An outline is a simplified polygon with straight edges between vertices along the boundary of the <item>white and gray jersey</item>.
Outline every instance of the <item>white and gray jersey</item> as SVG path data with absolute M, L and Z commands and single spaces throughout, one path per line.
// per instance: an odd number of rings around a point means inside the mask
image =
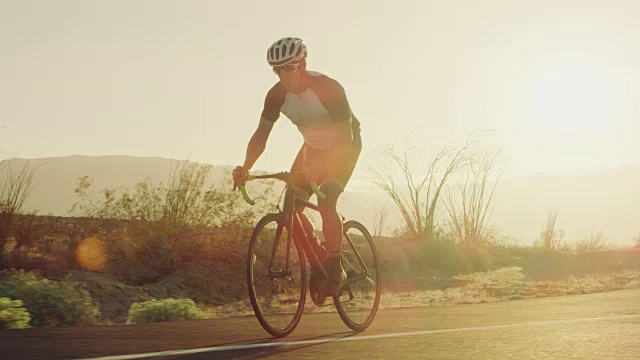
M 268 121 L 275 122 L 282 112 L 297 127 L 302 134 L 307 145 L 318 150 L 326 150 L 334 146 L 339 134 L 351 128 L 355 144 L 360 144 L 360 124 L 351 111 L 344 89 L 337 81 L 323 74 L 317 72 L 307 71 L 306 79 L 308 88 L 303 92 L 299 94 L 288 92 L 280 82 L 276 83 L 269 91 L 266 97 L 262 117 Z

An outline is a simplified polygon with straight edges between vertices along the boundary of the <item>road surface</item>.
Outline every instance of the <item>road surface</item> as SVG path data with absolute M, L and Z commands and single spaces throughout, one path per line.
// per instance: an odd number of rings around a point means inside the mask
M 555 297 L 482 304 L 441 307 L 380 310 L 371 328 L 362 333 L 352 333 L 341 321 L 336 312 L 304 314 L 298 328 L 286 339 L 272 339 L 253 317 L 130 325 L 119 325 L 50 329 L 0 330 L 0 359 L 90 359 L 94 358 L 119 359 L 243 359 L 266 358 L 319 359 L 525 359 L 533 358 L 592 359 L 640 359 L 640 289 L 595 294 Z

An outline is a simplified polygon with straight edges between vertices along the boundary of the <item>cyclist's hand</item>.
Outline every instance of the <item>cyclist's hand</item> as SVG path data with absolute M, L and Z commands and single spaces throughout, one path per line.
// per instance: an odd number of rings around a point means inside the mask
M 233 189 L 234 191 L 240 186 L 245 184 L 249 174 L 249 170 L 241 166 L 237 166 L 232 172 L 233 176 L 234 185 Z

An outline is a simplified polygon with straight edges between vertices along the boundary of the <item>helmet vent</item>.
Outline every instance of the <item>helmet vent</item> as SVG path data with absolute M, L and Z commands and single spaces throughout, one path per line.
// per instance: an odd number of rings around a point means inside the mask
M 282 38 L 271 45 L 267 52 L 267 60 L 271 66 L 281 66 L 289 63 L 302 61 L 307 55 L 307 50 L 306 46 L 301 39 L 288 37 L 286 38 Z

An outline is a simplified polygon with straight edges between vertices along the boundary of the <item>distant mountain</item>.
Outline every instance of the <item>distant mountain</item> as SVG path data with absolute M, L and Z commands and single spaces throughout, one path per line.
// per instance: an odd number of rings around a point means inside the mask
M 561 174 L 541 174 L 502 181 L 498 189 L 495 208 L 491 221 L 503 232 L 513 236 L 523 243 L 529 244 L 537 238 L 550 210 L 558 210 L 558 227 L 564 229 L 569 240 L 584 236 L 606 224 L 605 233 L 609 242 L 620 244 L 631 244 L 632 239 L 640 233 L 640 165 L 598 171 L 586 171 Z M 78 177 L 88 176 L 94 179 L 93 189 L 125 187 L 132 188 L 136 183 L 149 177 L 156 183 L 167 180 L 174 160 L 163 158 L 151 158 L 124 156 L 71 156 L 56 158 L 44 158 L 29 160 L 38 170 L 35 177 L 36 186 L 25 204 L 26 210 L 38 210 L 39 214 L 66 215 L 77 198 L 74 192 Z M 376 210 L 384 206 L 391 210 L 386 224 L 393 225 L 398 223 L 399 217 L 390 199 L 381 192 L 346 192 L 341 198 L 339 205 L 340 212 L 347 217 L 358 219 L 371 228 Z M 230 174 L 232 166 L 213 166 L 210 183 L 218 183 Z

